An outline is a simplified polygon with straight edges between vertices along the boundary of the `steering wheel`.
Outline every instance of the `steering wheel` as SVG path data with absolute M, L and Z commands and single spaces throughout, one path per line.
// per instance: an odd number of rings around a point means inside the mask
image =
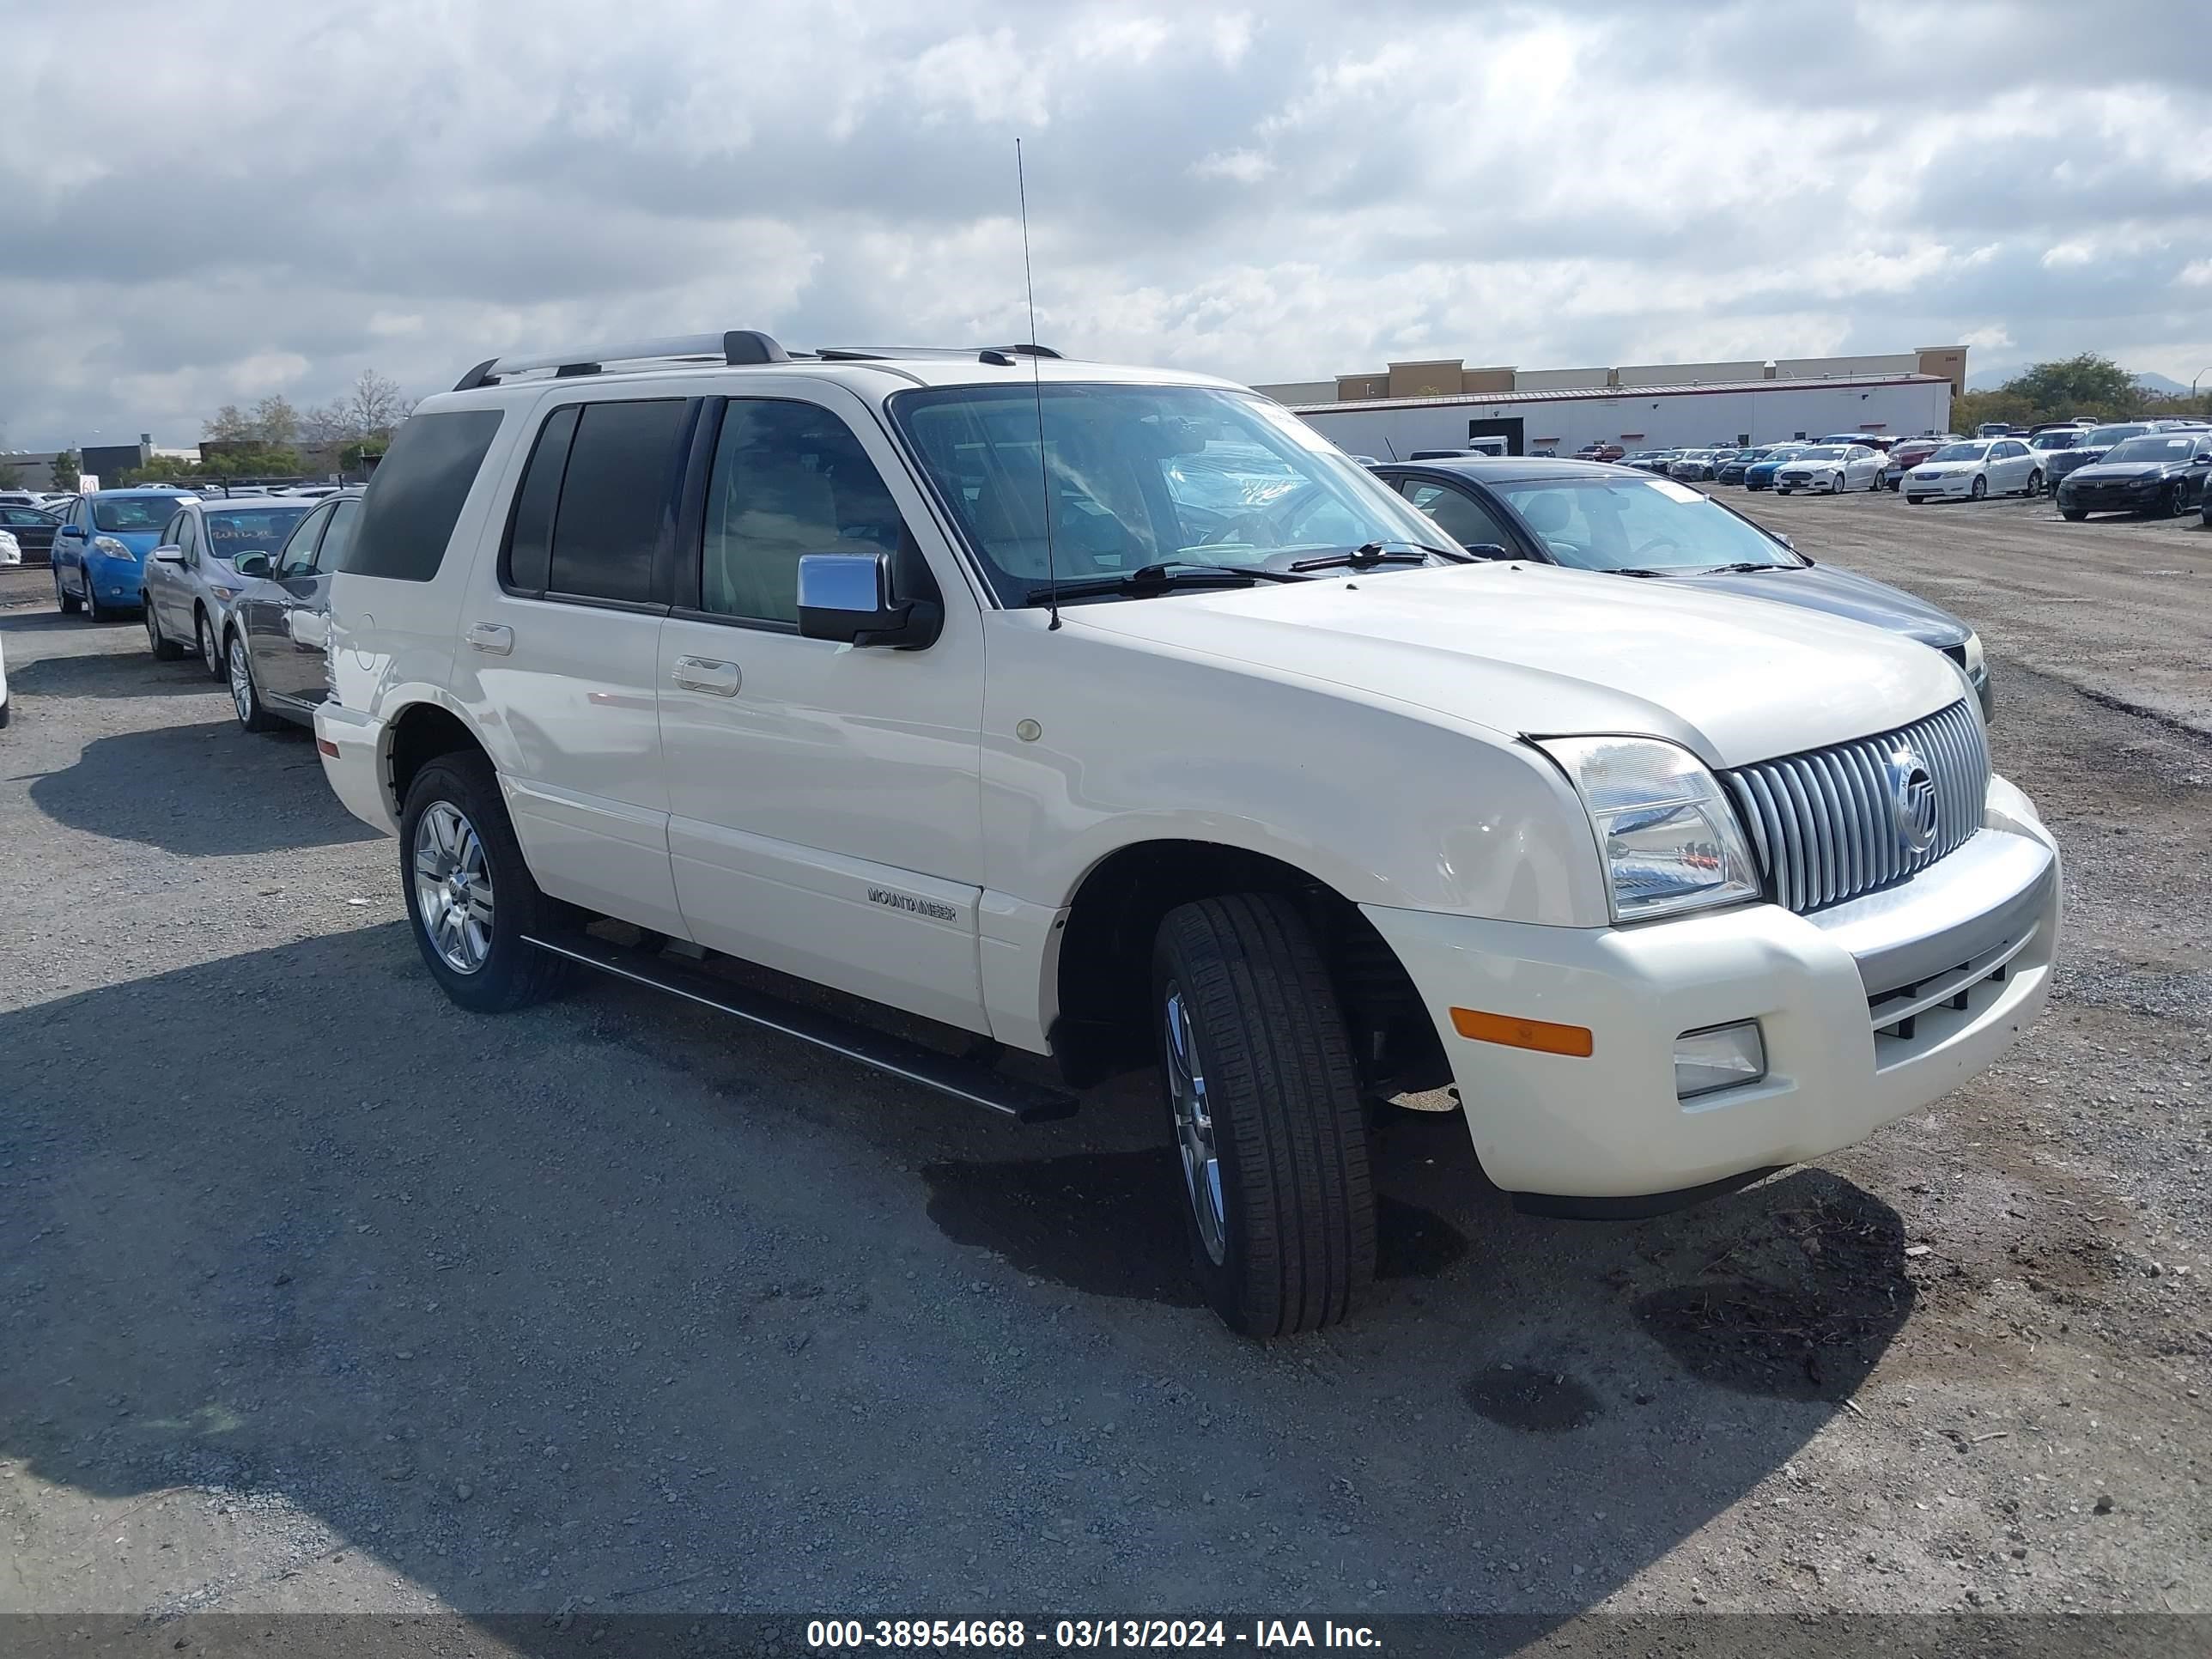
M 1680 544 L 1673 537 L 1662 535 L 1655 538 L 1635 549 L 1631 556 L 1632 562 L 1639 565 L 1644 564 L 1648 555 L 1663 550 L 1680 550 Z
M 1237 544 L 1273 548 L 1282 546 L 1279 527 L 1270 521 L 1270 514 L 1263 509 L 1244 514 L 1233 520 L 1200 544 L 1208 546 Z

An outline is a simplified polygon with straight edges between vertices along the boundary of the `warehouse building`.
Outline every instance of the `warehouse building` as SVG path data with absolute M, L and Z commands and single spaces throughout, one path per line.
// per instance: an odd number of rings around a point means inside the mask
M 1263 385 L 1255 389 L 1285 404 L 1347 452 L 1385 458 L 1421 449 L 1480 448 L 1516 454 L 1548 449 L 1566 455 L 1590 443 L 1618 443 L 1629 449 L 1758 443 L 1850 431 L 1893 437 L 1948 430 L 1950 398 L 1964 389 L 1966 348 L 1948 346 L 1892 356 L 1532 371 L 1507 368 L 1468 369 L 1456 359 L 1394 363 L 1382 374 L 1354 374 L 1329 381 Z

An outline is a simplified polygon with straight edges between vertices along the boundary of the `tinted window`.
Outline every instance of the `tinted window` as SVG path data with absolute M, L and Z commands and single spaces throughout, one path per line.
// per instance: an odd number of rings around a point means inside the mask
M 1625 477 L 1503 480 L 1492 486 L 1557 561 L 1581 569 L 1614 570 L 1629 568 L 1703 570 L 1738 562 L 1792 567 L 1802 562 L 1754 526 L 1721 504 L 1669 479 L 1631 479 Z
M 112 532 L 155 532 L 161 528 L 177 508 L 176 497 L 167 495 L 100 497 L 91 503 L 92 517 L 100 530 Z
M 179 514 L 174 528 L 175 544 L 185 552 L 186 562 L 191 562 L 196 556 L 198 542 L 196 526 L 191 514 L 187 513 Z
M 645 603 L 654 599 L 653 561 L 690 410 L 684 399 L 595 403 L 582 408 L 559 491 L 547 583 L 548 590 L 570 595 Z
M 337 568 L 354 537 L 362 504 L 357 497 L 339 501 L 332 512 L 319 551 L 315 556 L 314 565 L 319 571 L 328 572 Z
M 795 623 L 797 566 L 803 554 L 823 552 L 900 553 L 905 539 L 902 516 L 881 477 L 850 430 L 834 414 L 811 404 L 781 401 L 732 400 L 724 416 L 710 480 L 702 547 L 701 600 L 704 611 L 741 618 Z M 902 592 L 915 597 L 925 578 L 912 557 L 896 574 Z
M 34 528 L 52 526 L 59 521 L 49 514 L 30 507 L 9 507 L 0 511 L 0 521 L 11 526 Z
M 554 518 L 580 408 L 573 404 L 556 410 L 541 430 L 516 497 L 502 578 L 514 589 L 541 594 L 548 584 Z
M 278 575 L 293 576 L 306 573 L 314 567 L 318 540 L 331 515 L 326 510 L 319 510 L 303 520 L 294 530 L 276 562 Z
M 1409 479 L 1403 483 L 1403 492 L 1413 506 L 1429 515 L 1448 534 L 1464 547 L 1492 544 L 1511 549 L 1514 544 L 1493 514 L 1467 493 L 1443 485 Z
M 375 471 L 362 505 L 361 524 L 342 567 L 350 574 L 424 582 L 435 576 L 470 490 L 504 416 L 498 410 L 468 410 L 413 416 L 404 423 Z

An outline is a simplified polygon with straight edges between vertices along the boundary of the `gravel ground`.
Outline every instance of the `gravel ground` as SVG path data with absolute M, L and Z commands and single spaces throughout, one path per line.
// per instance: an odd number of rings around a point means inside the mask
M 17 718 L 0 739 L 0 1612 L 544 1612 L 774 1610 L 813 1614 L 1431 1611 L 2206 1610 L 2212 1603 L 2207 1414 L 2212 872 L 2212 537 L 2186 523 L 2063 525 L 2039 502 L 1910 509 L 1893 497 L 1786 500 L 1747 498 L 1803 549 L 1927 592 L 1982 626 L 1997 678 L 1999 765 L 2038 799 L 2069 857 L 2071 930 L 2051 1009 L 2003 1065 L 1863 1146 L 1685 1214 L 1620 1226 L 1522 1218 L 1483 1182 L 1455 1120 L 1394 1124 L 1381 1151 L 1385 1279 L 1368 1313 L 1340 1331 L 1261 1347 L 1225 1334 L 1185 1282 L 1163 1146 L 1141 1086 L 1103 1091 L 1073 1123 L 1016 1128 L 640 990 L 596 981 L 528 1014 L 483 1020 L 450 1007 L 421 969 L 401 921 L 393 857 L 331 800 L 307 735 L 246 736 L 196 667 L 152 663 L 137 627 L 58 617 L 41 572 L 0 575 L 0 621 Z

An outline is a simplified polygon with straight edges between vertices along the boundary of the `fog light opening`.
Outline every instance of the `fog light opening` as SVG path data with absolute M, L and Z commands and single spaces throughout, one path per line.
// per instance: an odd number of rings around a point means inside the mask
M 1756 1082 L 1766 1075 L 1766 1062 L 1760 1026 L 1755 1019 L 1684 1032 L 1674 1042 L 1674 1062 L 1678 1098 L 1685 1100 Z

